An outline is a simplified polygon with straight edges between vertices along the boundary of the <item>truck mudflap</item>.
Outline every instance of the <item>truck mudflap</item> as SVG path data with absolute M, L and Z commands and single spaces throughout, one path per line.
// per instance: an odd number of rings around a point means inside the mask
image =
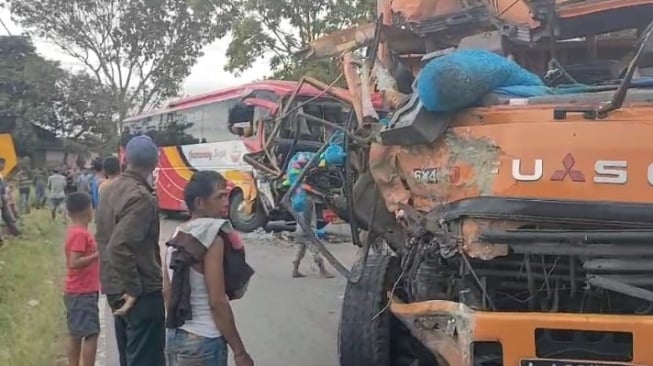
M 405 303 L 393 296 L 390 310 L 411 332 L 431 352 L 451 366 L 474 366 L 473 344 L 477 342 L 497 342 L 501 344 L 503 361 L 499 364 L 509 366 L 532 365 L 636 365 L 640 366 L 653 365 L 653 348 L 649 342 L 653 337 L 653 316 L 555 313 L 523 312 L 496 312 L 476 311 L 461 303 L 442 300 L 438 300 L 410 303 Z M 538 356 L 535 335 L 539 329 L 596 332 L 606 332 L 632 335 L 632 350 L 627 360 L 604 360 L 552 359 Z

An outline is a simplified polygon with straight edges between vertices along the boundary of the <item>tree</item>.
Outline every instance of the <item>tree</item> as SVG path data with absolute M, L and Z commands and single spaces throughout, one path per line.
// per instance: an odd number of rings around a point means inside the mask
M 326 34 L 374 20 L 376 0 L 316 0 L 312 1 L 302 0 L 235 0 L 236 5 L 240 12 L 232 27 L 232 40 L 227 49 L 228 62 L 224 69 L 231 72 L 239 73 L 250 68 L 255 60 L 271 54 L 270 65 L 274 78 L 289 79 L 296 79 L 307 74 L 331 83 L 339 73 L 338 65 L 330 60 L 321 60 L 307 63 L 293 55 L 302 48 L 301 47 Z
M 158 0 L 154 1 L 132 0 L 4 0 L 10 4 L 11 11 L 17 21 L 32 32 L 55 43 L 65 52 L 83 63 L 98 81 L 110 89 L 118 110 L 118 117 L 121 122 L 133 106 L 136 112 L 141 112 L 149 106 L 158 104 L 162 99 L 176 95 L 184 78 L 189 75 L 191 67 L 202 54 L 202 50 L 205 45 L 224 35 L 229 28 L 234 11 L 229 1 L 224 0 Z
M 77 73 L 66 73 L 57 81 L 56 95 L 53 96 L 52 105 L 56 117 L 47 122 L 43 127 L 53 133 L 67 143 L 91 147 L 98 149 L 105 145 L 117 142 L 115 139 L 117 131 L 113 117 L 116 111 L 109 88 L 101 84 L 94 78 L 83 72 Z
M 16 36 L 1 36 L 0 41 L 0 133 L 11 133 L 20 157 L 31 153 L 30 147 L 36 140 L 33 127 L 34 124 L 49 124 L 55 117 L 51 104 L 51 97 L 56 94 L 56 84 L 62 73 L 57 63 L 46 60 L 36 54 L 34 46 L 28 37 Z
M 33 153 L 36 140 L 36 128 L 42 128 L 52 133 L 64 142 L 64 148 L 74 145 L 85 150 L 90 146 L 94 151 L 115 140 L 116 130 L 112 117 L 116 113 L 111 94 L 92 77 L 84 73 L 72 74 L 60 68 L 58 63 L 44 59 L 36 53 L 31 41 L 28 37 L 16 36 L 14 37 L 0 37 L 0 133 L 11 133 L 20 156 L 27 156 Z

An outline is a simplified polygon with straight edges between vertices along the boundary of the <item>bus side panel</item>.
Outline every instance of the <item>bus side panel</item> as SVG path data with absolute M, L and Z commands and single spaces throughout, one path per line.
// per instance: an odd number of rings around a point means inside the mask
M 178 147 L 164 147 L 160 148 L 159 161 L 159 165 L 154 175 L 157 197 L 159 204 L 159 208 L 163 211 L 186 211 L 183 192 L 186 185 L 196 170 L 186 164 L 180 155 Z
M 242 189 L 246 200 L 253 201 L 256 197 L 256 189 L 251 172 L 253 168 L 242 161 L 242 155 L 247 152 L 241 140 L 232 141 L 179 146 L 160 147 L 159 165 L 155 175 L 157 194 L 160 209 L 164 211 L 186 211 L 186 206 L 183 197 L 183 190 L 195 171 L 209 170 L 218 171 L 230 182 L 229 186 Z

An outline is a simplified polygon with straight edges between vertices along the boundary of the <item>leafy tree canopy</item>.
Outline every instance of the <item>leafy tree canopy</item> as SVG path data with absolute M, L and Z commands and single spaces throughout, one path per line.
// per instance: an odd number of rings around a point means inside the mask
M 101 84 L 94 78 L 83 72 L 77 73 L 66 73 L 59 79 L 52 105 L 56 116 L 44 127 L 65 140 L 79 145 L 93 147 L 94 150 L 103 149 L 116 150 L 106 145 L 115 142 L 117 128 L 113 117 L 116 111 L 109 88 Z
M 310 75 L 327 82 L 332 82 L 339 73 L 338 65 L 330 60 L 321 60 L 308 63 L 293 56 L 304 45 L 329 33 L 367 22 L 374 18 L 375 0 L 275 0 L 236 0 L 234 2 L 239 12 L 233 23 L 232 32 L 233 38 L 227 49 L 228 62 L 224 70 L 238 73 L 250 68 L 255 60 L 271 54 L 270 66 L 273 72 L 273 78 L 290 79 L 295 80 L 304 75 Z
M 26 37 L 16 37 L 0 36 L 0 133 L 11 133 L 14 139 L 20 155 L 26 154 L 29 146 L 33 145 L 35 138 L 33 124 L 45 125 L 50 124 L 55 117 L 51 104 L 51 97 L 56 94 L 56 83 L 62 74 L 62 72 L 57 63 L 44 59 L 35 53 L 35 49 L 30 39 Z
M 28 37 L 6 37 L 0 37 L 0 133 L 11 133 L 20 156 L 29 155 L 36 146 L 37 127 L 48 131 L 65 142 L 91 147 L 96 150 L 103 145 L 115 140 L 115 124 L 111 121 L 115 111 L 111 96 L 106 88 L 94 78 L 84 73 L 72 74 L 60 68 L 56 62 L 49 61 L 36 54 L 34 46 Z
M 108 87 L 115 99 L 121 121 L 133 107 L 140 112 L 166 98 L 176 95 L 184 78 L 189 75 L 192 66 L 200 56 L 205 45 L 224 35 L 230 27 L 234 12 L 230 2 L 225 0 L 24 0 L 3 0 L 9 3 L 14 18 L 31 32 L 53 42 L 68 54 L 85 64 L 99 82 Z

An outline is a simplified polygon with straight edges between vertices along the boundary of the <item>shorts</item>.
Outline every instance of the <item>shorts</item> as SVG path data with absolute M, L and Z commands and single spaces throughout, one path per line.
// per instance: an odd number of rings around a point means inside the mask
M 63 198 L 51 198 L 50 200 L 52 205 L 54 209 L 58 209 L 60 205 L 61 206 L 65 199 Z
M 85 293 L 81 294 L 64 294 L 64 301 L 67 312 L 67 325 L 70 337 L 83 339 L 100 333 L 100 325 L 98 303 L 98 293 Z

